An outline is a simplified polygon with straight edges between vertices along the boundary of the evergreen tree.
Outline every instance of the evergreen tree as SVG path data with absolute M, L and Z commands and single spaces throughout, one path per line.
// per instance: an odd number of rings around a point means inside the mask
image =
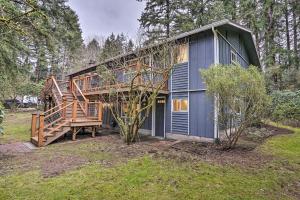
M 166 27 L 168 23 L 170 30 L 170 35 L 179 33 L 189 31 L 209 23 L 227 18 L 243 25 L 251 29 L 256 39 L 256 45 L 264 68 L 267 72 L 270 79 L 270 83 L 271 89 L 295 89 L 299 88 L 297 81 L 287 81 L 290 80 L 297 80 L 299 68 L 300 54 L 299 48 L 300 26 L 300 5 L 298 1 L 284 0 L 214 0 L 172 0 L 169 9 L 171 17 L 167 19 L 165 1 L 153 0 L 148 0 L 140 19 L 140 26 L 145 29 L 145 35 L 148 36 L 149 42 L 165 39 Z
M 86 46 L 87 56 L 88 62 L 93 63 L 97 61 L 100 54 L 101 48 L 98 41 L 95 38 L 93 39 L 88 43 L 87 48 Z
M 149 39 L 149 41 L 155 41 L 170 37 L 171 33 L 174 13 L 176 6 L 177 1 L 163 0 L 145 0 L 146 2 L 146 6 L 139 20 L 141 24 L 142 27 L 146 30 L 147 36 Z M 138 1 L 142 1 L 144 0 L 140 0 Z

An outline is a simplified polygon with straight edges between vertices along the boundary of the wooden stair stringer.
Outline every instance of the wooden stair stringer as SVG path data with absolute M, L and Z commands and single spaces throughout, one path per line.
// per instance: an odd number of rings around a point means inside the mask
M 56 140 L 68 132 L 71 131 L 71 127 L 69 125 L 64 127 L 63 128 L 61 131 L 57 131 L 57 132 L 54 136 L 50 137 L 49 136 L 44 144 L 44 146 L 48 145 Z

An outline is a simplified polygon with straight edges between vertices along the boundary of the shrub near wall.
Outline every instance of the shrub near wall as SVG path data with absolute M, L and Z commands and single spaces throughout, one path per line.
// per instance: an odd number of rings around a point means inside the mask
M 300 127 L 300 90 L 294 92 L 292 91 L 276 91 L 271 94 L 272 99 L 271 114 L 271 119 L 277 122 L 279 122 L 290 125 L 296 126 Z

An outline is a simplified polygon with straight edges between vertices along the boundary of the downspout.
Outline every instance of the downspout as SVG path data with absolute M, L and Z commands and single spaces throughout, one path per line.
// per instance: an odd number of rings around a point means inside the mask
M 218 95 L 215 95 L 214 98 L 214 139 L 218 139 L 219 138 L 219 134 L 218 117 L 218 112 L 219 108 L 218 99 Z M 212 27 L 212 31 L 214 36 L 214 65 L 220 64 L 219 63 L 219 45 L 218 34 L 214 27 Z

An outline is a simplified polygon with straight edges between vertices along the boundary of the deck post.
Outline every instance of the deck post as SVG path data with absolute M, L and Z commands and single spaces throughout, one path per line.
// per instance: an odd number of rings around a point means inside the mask
M 33 113 L 32 115 L 31 128 L 31 137 L 35 137 L 36 135 L 36 129 L 37 117 L 37 113 Z
M 85 110 L 88 115 L 88 109 L 89 99 L 86 99 L 85 104 Z
M 102 102 L 98 102 L 98 121 L 102 121 L 102 115 L 103 107 Z
M 38 139 L 38 147 L 39 147 L 43 146 L 44 140 L 44 119 L 45 115 L 43 113 L 39 115 L 39 124 Z
M 77 100 L 73 100 L 72 113 L 72 120 L 75 121 L 76 121 L 77 115 L 77 102 L 78 104 Z
M 92 135 L 93 139 L 95 136 L 96 128 L 94 127 L 92 127 Z
M 67 101 L 66 96 L 63 96 L 62 99 L 63 103 L 62 108 L 63 106 L 62 114 L 62 118 L 65 119 L 66 119 L 66 111 Z
M 72 140 L 75 141 L 76 139 L 76 127 L 73 127 Z
M 83 77 L 83 89 L 81 90 L 85 91 L 86 89 L 86 77 Z

